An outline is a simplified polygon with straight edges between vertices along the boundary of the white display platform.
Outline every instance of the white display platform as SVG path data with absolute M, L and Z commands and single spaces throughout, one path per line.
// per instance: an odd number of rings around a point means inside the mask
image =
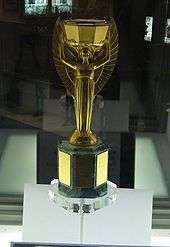
M 122 245 L 150 245 L 152 214 L 152 200 L 153 194 L 151 191 L 143 190 L 116 189 L 117 197 L 116 201 L 112 205 L 98 211 L 93 214 L 83 214 L 83 222 L 81 215 L 74 213 L 70 213 L 59 207 L 53 202 L 50 201 L 48 197 L 48 190 L 50 189 L 50 185 L 28 185 L 25 186 L 24 201 L 23 230 L 23 241 L 28 242 L 61 243 L 80 244 L 78 243 L 89 244 Z

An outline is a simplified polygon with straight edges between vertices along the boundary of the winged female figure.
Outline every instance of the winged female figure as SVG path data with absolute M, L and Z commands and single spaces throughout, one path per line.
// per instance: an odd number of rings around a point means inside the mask
M 97 144 L 98 140 L 96 134 L 91 129 L 91 123 L 93 108 L 93 104 L 95 97 L 100 91 L 102 89 L 112 73 L 114 69 L 117 58 L 118 50 L 118 35 L 116 25 L 114 21 L 108 22 L 104 20 L 88 20 L 84 19 L 72 20 L 62 20 L 58 19 L 55 25 L 53 37 L 53 56 L 56 69 L 67 90 L 74 100 L 75 113 L 76 117 L 76 128 L 70 136 L 69 142 L 74 145 L 89 146 Z

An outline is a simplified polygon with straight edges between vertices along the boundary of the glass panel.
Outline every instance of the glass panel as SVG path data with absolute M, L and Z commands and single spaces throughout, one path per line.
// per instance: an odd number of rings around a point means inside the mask
M 168 137 L 170 126 L 167 109 L 170 98 L 169 45 L 169 32 L 170 20 L 169 13 L 164 12 L 165 6 L 163 1 L 136 1 L 84 0 L 79 1 L 63 0 L 52 0 L 52 6 L 49 5 L 50 1 L 44 0 L 25 0 L 25 9 L 18 0 L 17 13 L 15 17 L 15 11 L 7 12 L 7 5 L 0 5 L 0 123 L 1 130 L 9 137 L 6 145 L 5 137 L 1 135 L 0 146 L 0 153 L 6 160 L 0 159 L 0 167 L 8 167 L 16 176 L 15 166 L 20 178 L 27 180 L 25 175 L 30 176 L 30 181 L 37 176 L 37 182 L 49 184 L 54 178 L 58 177 L 56 152 L 58 143 L 69 136 L 75 127 L 74 101 L 65 88 L 63 83 L 56 71 L 54 64 L 51 44 L 54 24 L 59 16 L 78 18 L 99 18 L 104 19 L 111 15 L 116 19 L 119 35 L 119 54 L 115 69 L 103 90 L 96 96 L 94 105 L 92 127 L 97 134 L 111 149 L 109 153 L 109 179 L 122 187 L 134 187 L 134 174 L 137 188 L 143 187 L 155 190 L 155 196 L 169 197 L 169 176 L 168 163 L 170 159 L 168 149 L 170 145 Z M 0 172 L 0 182 L 4 182 L 1 188 L 9 186 L 11 178 L 11 189 L 15 181 L 14 176 L 3 180 L 3 168 Z M 68 58 L 78 61 L 77 54 L 71 51 Z M 29 141 L 32 131 L 37 132 L 32 136 L 33 142 Z M 26 175 L 23 170 L 29 167 L 30 171 Z M 22 157 L 17 163 L 18 158 L 22 149 Z M 11 133 L 11 128 L 16 133 L 14 138 Z M 24 130 L 26 135 L 20 134 L 20 130 Z M 166 33 L 164 25 L 167 18 Z M 154 36 L 154 43 L 150 42 Z M 25 156 L 26 162 L 22 162 Z M 136 148 L 135 145 L 135 134 L 136 136 Z M 103 72 L 102 68 L 98 73 Z M 32 160 L 32 169 L 30 164 Z

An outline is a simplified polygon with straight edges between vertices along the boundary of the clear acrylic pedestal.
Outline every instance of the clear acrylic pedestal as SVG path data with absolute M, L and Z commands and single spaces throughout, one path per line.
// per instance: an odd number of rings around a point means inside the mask
M 107 184 L 107 194 L 101 197 L 93 198 L 71 198 L 63 196 L 59 193 L 58 186 L 58 180 L 56 179 L 51 182 L 51 187 L 48 192 L 50 200 L 55 203 L 60 207 L 72 213 L 78 213 L 80 214 L 93 213 L 98 210 L 110 205 L 116 200 L 116 192 L 115 188 L 118 188 L 115 184 L 108 181 Z

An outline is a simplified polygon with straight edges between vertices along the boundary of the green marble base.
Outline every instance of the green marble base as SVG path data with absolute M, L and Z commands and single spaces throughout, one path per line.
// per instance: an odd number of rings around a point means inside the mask
M 94 198 L 105 195 L 107 192 L 107 181 L 108 159 L 108 149 L 106 145 L 102 143 L 100 143 L 94 146 L 86 147 L 80 147 L 72 145 L 67 141 L 63 141 L 58 147 L 58 156 L 59 178 L 59 193 L 67 197 L 78 198 Z

